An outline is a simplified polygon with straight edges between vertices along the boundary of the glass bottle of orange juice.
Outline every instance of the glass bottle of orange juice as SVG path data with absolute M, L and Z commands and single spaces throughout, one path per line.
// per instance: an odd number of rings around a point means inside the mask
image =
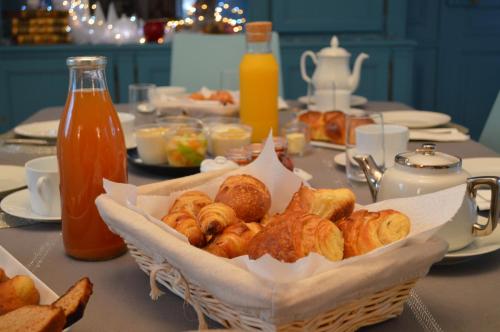
M 278 135 L 278 64 L 271 51 L 270 43 L 272 32 L 272 26 L 271 22 L 252 22 L 246 24 L 246 32 L 247 50 L 240 63 L 240 112 L 241 122 L 250 126 L 253 128 L 252 137 L 252 142 L 261 142 L 267 135 L 272 127 L 274 135 Z
M 114 108 L 106 86 L 105 73 L 106 58 L 98 56 L 68 57 L 67 62 L 70 72 L 69 90 L 65 108 L 60 120 L 57 143 L 57 151 L 59 166 L 63 241 L 66 253 L 75 258 L 85 260 L 104 260 L 112 258 L 125 252 L 126 247 L 122 239 L 110 231 L 99 215 L 95 203 L 96 197 L 103 192 L 103 178 L 118 182 L 127 182 L 126 151 L 124 137 L 117 113 Z

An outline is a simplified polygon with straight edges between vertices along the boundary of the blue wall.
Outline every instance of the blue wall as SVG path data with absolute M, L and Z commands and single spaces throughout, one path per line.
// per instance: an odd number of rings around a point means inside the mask
M 362 51 L 371 56 L 363 65 L 360 86 L 355 93 L 373 100 L 396 100 L 421 109 L 444 112 L 452 115 L 454 121 L 469 127 L 474 137 L 478 137 L 500 86 L 500 0 L 469 1 L 463 0 L 246 0 L 246 15 L 249 20 L 270 20 L 280 35 L 282 64 L 286 98 L 295 98 L 306 94 L 306 83 L 300 78 L 299 59 L 304 50 L 318 51 L 328 45 L 332 34 L 338 35 L 342 46 L 352 53 L 351 62 Z M 68 55 L 101 54 L 111 57 L 108 72 L 109 85 L 115 102 L 126 102 L 128 84 L 134 82 L 151 82 L 163 85 L 168 84 L 170 69 L 170 49 L 169 45 L 90 46 L 67 45 L 61 46 L 17 47 L 0 47 L 0 132 L 10 128 L 42 107 L 63 104 L 66 93 L 67 73 L 64 60 Z

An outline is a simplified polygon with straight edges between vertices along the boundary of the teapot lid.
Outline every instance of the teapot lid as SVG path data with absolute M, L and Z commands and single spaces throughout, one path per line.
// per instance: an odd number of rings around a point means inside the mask
M 339 42 L 337 36 L 333 36 L 331 40 L 331 45 L 332 46 L 321 49 L 318 55 L 322 56 L 337 57 L 349 57 L 350 53 L 343 48 L 339 47 Z
M 436 145 L 432 143 L 424 143 L 421 148 L 417 148 L 416 151 L 400 153 L 395 158 L 396 163 L 404 166 L 416 168 L 435 169 L 444 169 L 461 168 L 462 161 L 460 157 L 453 156 L 442 152 L 436 151 Z

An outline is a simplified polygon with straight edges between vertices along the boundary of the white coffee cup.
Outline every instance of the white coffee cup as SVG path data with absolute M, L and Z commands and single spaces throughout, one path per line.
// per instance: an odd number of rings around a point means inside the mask
M 59 176 L 57 156 L 49 156 L 30 160 L 25 164 L 25 168 L 28 188 L 30 195 L 30 199 L 32 210 L 37 214 L 43 216 L 60 216 L 61 212 L 59 185 Z
M 366 154 L 371 155 L 379 166 L 385 166 L 385 155 L 384 146 L 383 127 L 379 124 L 369 124 L 367 125 L 363 125 L 355 128 L 356 144 L 356 154 Z
M 397 154 L 402 152 L 406 152 L 409 139 L 409 131 L 407 127 L 399 125 L 384 124 L 384 141 L 385 167 L 392 167 L 394 164 L 394 159 Z

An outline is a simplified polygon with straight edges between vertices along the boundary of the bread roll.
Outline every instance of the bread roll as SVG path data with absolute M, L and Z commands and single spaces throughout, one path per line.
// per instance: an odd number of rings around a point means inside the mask
M 248 223 L 241 222 L 228 226 L 223 232 L 215 237 L 205 249 L 209 252 L 218 256 L 228 258 L 232 258 L 247 254 L 248 244 L 253 237 L 262 230 L 262 226 L 257 223 Z
M 299 120 L 307 124 L 310 128 L 312 140 L 328 141 L 335 144 L 344 145 L 346 144 L 346 137 L 345 116 L 344 112 L 338 111 L 321 112 L 313 111 L 308 111 L 299 115 Z M 373 120 L 365 118 L 361 118 L 352 120 L 352 129 L 360 125 L 373 123 Z M 350 130 L 350 142 L 355 143 L 355 135 L 354 130 Z
M 204 234 L 201 230 L 197 221 L 191 214 L 185 211 L 170 213 L 162 218 L 163 222 L 176 230 L 187 237 L 190 244 L 199 247 L 203 247 L 206 243 L 206 239 Z
M 222 203 L 214 203 L 207 205 L 200 210 L 197 220 L 201 229 L 204 234 L 211 235 L 217 234 L 221 232 L 225 228 L 239 221 L 234 210 L 226 204 Z
M 295 193 L 285 211 L 285 214 L 293 213 L 310 214 L 314 214 L 326 219 L 334 221 L 349 216 L 353 211 L 355 203 L 355 196 L 353 192 L 347 188 L 333 189 L 315 189 L 302 185 L 298 192 Z
M 26 305 L 38 304 L 40 299 L 40 295 L 33 281 L 30 277 L 22 275 L 18 275 L 8 280 L 0 283 L 0 315 L 4 314 Z
M 404 238 L 409 234 L 411 225 L 409 218 L 404 214 L 398 211 L 392 210 L 384 210 L 376 212 L 369 212 L 365 210 L 355 211 L 350 217 L 341 220 L 336 223 L 338 227 L 342 230 L 344 237 L 344 255 L 346 258 L 363 254 L 380 247 Z
M 181 212 L 184 211 L 190 214 L 191 216 L 196 217 L 201 209 L 205 206 L 212 203 L 212 200 L 205 193 L 198 191 L 188 191 L 179 196 L 175 201 L 171 208 L 170 207 L 169 213 Z
M 254 177 L 249 175 L 237 175 L 229 177 L 222 183 L 214 201 L 223 203 L 233 208 L 238 218 L 246 222 L 259 222 L 267 213 L 271 205 L 271 196 L 266 186 L 260 181 Z
M 312 252 L 316 252 L 333 261 L 340 260 L 343 258 L 343 254 L 344 242 L 342 234 L 335 224 L 328 220 L 316 215 L 308 214 L 288 214 L 284 220 L 275 223 L 271 222 L 270 226 L 266 227 L 251 240 L 248 246 L 248 254 L 251 259 L 256 259 L 267 253 L 277 259 L 284 262 L 294 262 L 299 259 L 308 255 Z M 283 214 L 278 217 L 283 219 Z

